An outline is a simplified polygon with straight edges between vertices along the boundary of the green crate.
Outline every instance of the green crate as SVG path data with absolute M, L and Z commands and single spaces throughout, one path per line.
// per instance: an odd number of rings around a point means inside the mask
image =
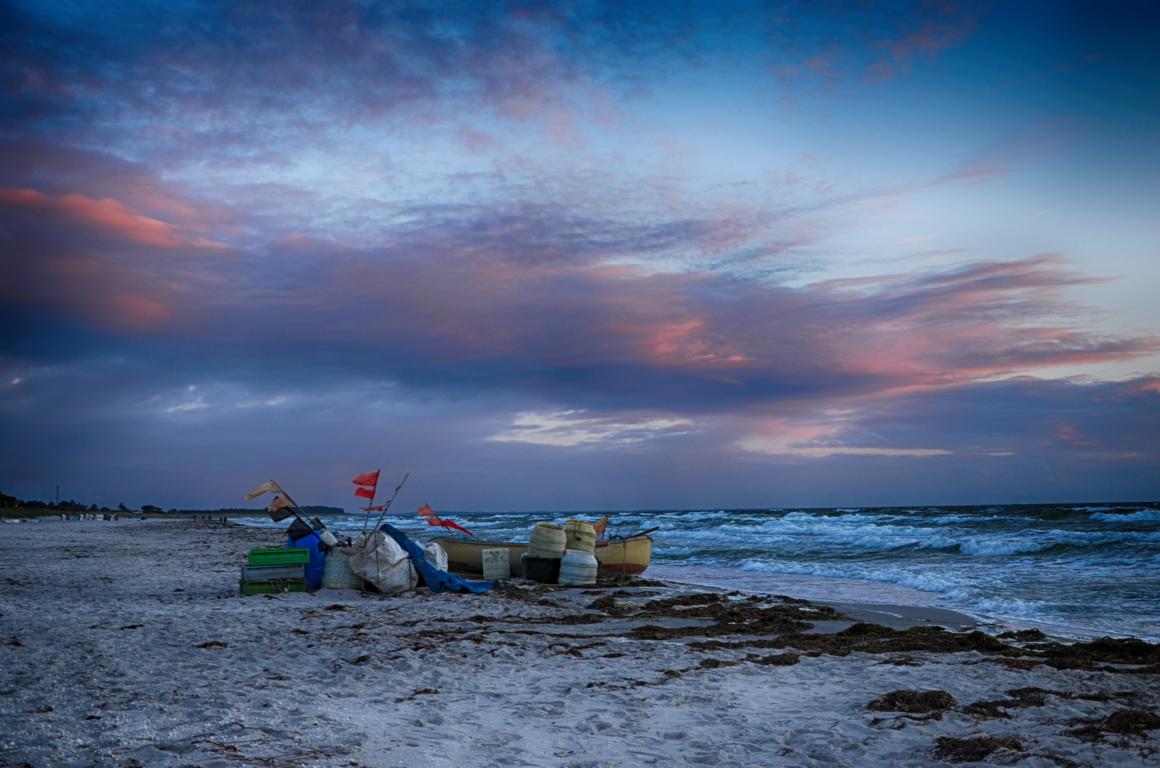
M 305 578 L 305 566 L 300 565 L 286 566 L 264 566 L 242 565 L 240 569 L 240 581 L 262 582 L 288 580 L 299 580 Z
M 248 564 L 256 566 L 297 565 L 308 565 L 310 558 L 310 550 L 302 547 L 294 548 L 263 548 L 251 549 L 249 553 Z
M 306 580 L 294 580 L 256 582 L 248 581 L 240 581 L 240 593 L 247 596 L 261 594 L 278 594 L 286 592 L 306 592 Z

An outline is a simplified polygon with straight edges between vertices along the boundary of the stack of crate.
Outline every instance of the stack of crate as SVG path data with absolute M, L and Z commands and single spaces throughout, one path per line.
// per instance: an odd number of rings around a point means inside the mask
M 303 548 L 259 548 L 250 550 L 247 563 L 241 567 L 240 591 L 243 595 L 270 594 L 285 592 L 306 592 L 305 566 L 309 563 L 310 551 Z

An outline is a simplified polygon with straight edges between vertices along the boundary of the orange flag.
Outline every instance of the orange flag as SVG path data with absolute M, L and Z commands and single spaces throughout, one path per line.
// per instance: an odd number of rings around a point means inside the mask
M 429 517 L 436 516 L 436 514 L 429 504 L 426 503 L 417 509 L 417 513 L 422 517 Z
M 372 487 L 376 487 L 381 471 L 377 470 L 372 472 L 361 473 L 355 476 L 352 481 L 355 485 Z

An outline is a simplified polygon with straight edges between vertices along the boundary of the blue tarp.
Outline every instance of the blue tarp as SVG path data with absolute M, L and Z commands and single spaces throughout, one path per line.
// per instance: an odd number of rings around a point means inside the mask
M 379 528 L 392 537 L 409 555 L 414 566 L 429 588 L 435 592 L 466 592 L 479 594 L 488 591 L 494 584 L 490 581 L 470 581 L 436 568 L 428 561 L 422 548 L 401 531 L 385 523 Z

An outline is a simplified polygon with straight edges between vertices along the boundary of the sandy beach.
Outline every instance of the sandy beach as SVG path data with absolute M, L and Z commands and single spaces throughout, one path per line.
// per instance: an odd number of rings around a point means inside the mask
M 420 591 L 389 597 L 346 590 L 248 597 L 237 594 L 238 569 L 250 547 L 281 545 L 278 532 L 214 523 L 151 521 L 44 521 L 4 527 L 0 558 L 0 765 L 221 766 L 511 766 L 753 765 L 921 766 L 969 760 L 1024 766 L 1129 766 L 1154 764 L 1160 742 L 1160 648 L 1129 640 L 1063 645 L 1033 633 L 1002 637 L 970 630 L 970 617 L 931 609 L 817 605 L 780 597 L 757 598 L 645 580 L 587 590 L 514 584 L 482 596 L 441 595 Z

